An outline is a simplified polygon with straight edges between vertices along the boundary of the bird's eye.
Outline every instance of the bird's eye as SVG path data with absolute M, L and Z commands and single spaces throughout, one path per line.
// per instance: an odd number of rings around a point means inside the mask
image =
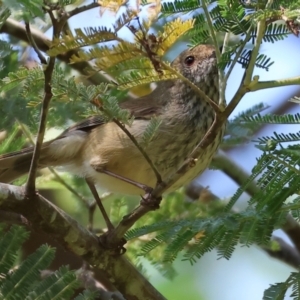
M 195 61 L 195 57 L 193 56 L 189 56 L 185 58 L 185 61 L 184 61 L 187 66 L 191 66 L 194 62 Z

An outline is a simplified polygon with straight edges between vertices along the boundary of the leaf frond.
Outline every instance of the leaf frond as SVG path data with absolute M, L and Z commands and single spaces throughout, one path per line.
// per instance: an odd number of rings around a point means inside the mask
M 83 30 L 79 28 L 75 30 L 75 35 L 70 31 L 66 31 L 60 39 L 55 39 L 51 45 L 49 50 L 46 53 L 51 56 L 55 56 L 69 51 L 78 49 L 82 47 L 94 45 L 103 42 L 113 41 L 117 40 L 117 34 L 105 27 L 101 27 L 97 28 L 90 27 Z

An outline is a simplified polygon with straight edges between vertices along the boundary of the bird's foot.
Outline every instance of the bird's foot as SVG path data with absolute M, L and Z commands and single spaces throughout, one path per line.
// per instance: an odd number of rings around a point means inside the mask
M 98 240 L 101 247 L 109 251 L 115 256 L 119 256 L 125 254 L 126 250 L 126 249 L 124 246 L 127 242 L 125 238 L 121 238 L 123 239 L 116 241 L 118 242 L 111 243 L 110 240 L 110 235 L 112 232 L 113 231 L 108 231 L 98 237 Z

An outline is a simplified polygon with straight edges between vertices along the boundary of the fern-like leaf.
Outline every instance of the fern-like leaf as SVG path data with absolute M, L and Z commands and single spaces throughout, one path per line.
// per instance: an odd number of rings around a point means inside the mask
M 0 28 L 1 28 L 7 19 L 10 15 L 11 13 L 9 9 L 8 8 L 4 8 L 4 9 L 0 11 Z
M 155 137 L 158 129 L 160 126 L 162 122 L 161 118 L 153 117 L 150 121 L 143 133 L 142 140 L 142 144 L 146 149 L 149 144 Z
M 133 71 L 128 74 L 125 75 L 127 76 L 121 76 L 117 78 L 116 78 L 118 82 L 118 87 L 121 89 L 129 89 L 136 86 L 148 83 L 159 81 L 172 79 L 176 79 L 177 75 L 170 72 L 171 71 L 165 70 L 164 69 L 163 74 L 158 74 L 155 69 L 151 70 L 149 70 L 145 69 L 147 70 L 142 70 L 138 72 Z
M 229 31 L 235 34 L 235 35 L 242 34 L 246 34 L 251 24 L 250 19 L 246 18 L 246 14 L 245 9 L 240 3 L 240 2 L 232 0 L 219 0 L 218 2 L 220 9 L 220 13 L 222 17 L 227 21 L 223 23 L 223 26 L 219 28 L 220 30 L 225 31 Z
M 0 91 L 5 92 L 6 92 L 16 87 L 19 87 L 22 82 L 29 76 L 30 70 L 29 70 L 25 68 L 20 68 L 17 72 L 13 72 L 9 73 L 7 77 L 3 78 L 0 83 Z
M 287 292 L 288 288 L 292 287 L 292 290 L 291 299 L 298 300 L 300 296 L 299 292 L 300 278 L 300 274 L 295 272 L 292 272 L 291 274 L 285 282 L 275 284 L 270 286 L 264 293 L 263 300 L 284 300 Z
M 289 285 L 285 282 L 281 283 L 278 283 L 271 285 L 268 289 L 264 291 L 263 300 L 284 300 L 286 292 L 289 287 Z
M 10 277 L 5 279 L 2 284 L 1 289 L 2 296 L 6 299 L 14 300 L 14 295 L 18 295 L 19 299 L 25 299 L 35 281 L 39 278 L 40 274 L 40 270 L 46 269 L 52 261 L 54 257 L 55 250 L 45 245 L 41 245 L 39 249 L 28 257 Z
M 90 27 L 85 29 L 84 32 L 80 29 L 75 29 L 75 36 L 71 31 L 67 31 L 67 32 L 63 34 L 61 39 L 55 39 L 47 52 L 48 55 L 52 56 L 56 56 L 63 53 L 67 52 L 71 50 L 75 50 L 85 46 L 89 46 L 97 44 L 103 42 L 112 41 L 116 40 L 117 37 L 115 33 L 105 27 L 95 28 Z
M 279 134 L 275 132 L 274 131 L 274 136 L 269 136 L 261 137 L 254 141 L 259 143 L 261 145 L 266 145 L 270 142 L 268 141 L 272 141 L 276 143 L 296 142 L 300 141 L 300 132 L 296 133 L 291 133 L 285 134 L 283 133 Z
M 247 115 L 242 116 L 242 120 L 247 123 L 251 123 L 268 124 L 299 124 L 300 122 L 300 113 L 295 114 L 277 115 L 269 114 L 262 116 L 261 114 L 257 114 L 253 116 L 245 116 Z
M 65 299 L 70 299 L 73 294 L 75 289 L 80 285 L 77 279 L 74 271 L 70 271 L 68 267 L 63 266 L 52 274 L 40 282 L 34 289 L 34 291 L 30 292 L 28 296 L 24 300 L 39 300 L 46 299 L 44 300 Z
M 179 18 L 178 18 L 173 21 L 166 23 L 163 28 L 162 32 L 159 32 L 157 36 L 158 46 L 158 47 L 157 51 L 155 51 L 158 55 L 163 56 L 178 39 L 178 38 L 182 36 L 191 29 L 193 28 L 194 20 L 192 19 L 188 19 L 190 20 L 183 21 Z
M 95 291 L 85 290 L 84 292 L 77 296 L 74 300 L 94 300 L 99 299 L 99 292 Z
M 163 262 L 169 262 L 169 263 L 173 262 L 176 258 L 179 252 L 185 247 L 186 247 L 190 240 L 191 241 L 195 236 L 195 232 L 189 229 L 189 228 L 185 228 L 183 233 L 176 236 L 172 241 L 168 243 L 167 247 L 164 253 Z
M 148 226 L 143 226 L 139 228 L 130 229 L 130 230 L 126 232 L 125 236 L 126 240 L 130 240 L 144 235 L 152 233 L 158 231 L 163 230 L 167 230 L 170 228 L 174 227 L 177 223 L 178 222 L 167 220 L 169 221 L 163 221 L 157 222 Z
M 190 41 L 190 44 L 193 46 L 204 43 L 210 38 L 210 34 L 207 27 L 207 23 L 205 17 L 201 14 L 200 14 L 195 17 L 194 18 L 194 24 L 193 28 L 188 31 L 187 34 L 188 37 Z
M 126 25 L 135 17 L 136 17 L 136 13 L 134 11 L 130 10 L 127 10 L 121 14 L 113 24 L 114 32 L 117 32 Z
M 138 57 L 142 56 L 142 51 L 137 48 L 136 44 L 127 42 L 121 42 L 111 47 L 105 46 L 97 48 L 93 48 L 86 52 L 80 51 L 76 56 L 72 56 L 71 63 L 74 63 L 83 61 L 87 61 L 91 60 L 96 59 L 95 65 L 101 70 L 105 70 L 121 62 L 125 61 L 129 59 Z
M 8 272 L 13 266 L 17 257 L 17 253 L 21 246 L 24 241 L 29 237 L 29 233 L 22 227 L 13 225 L 9 231 L 4 234 L 2 230 L 1 234 L 2 236 L 0 242 L 0 274 L 7 274 Z
M 11 1 L 5 0 L 1 2 L 8 8 L 15 11 L 18 11 L 20 15 L 20 18 L 26 21 L 29 21 L 36 17 L 44 18 L 45 15 L 43 9 L 43 4 L 44 4 L 42 0 L 21 0 Z
M 172 2 L 163 2 L 161 12 L 166 15 L 171 14 L 180 13 L 184 13 L 192 11 L 201 7 L 201 6 L 198 0 L 190 0 L 186 1 L 176 0 Z
M 290 32 L 286 25 L 284 24 L 270 23 L 272 24 L 269 24 L 266 30 L 265 34 L 262 41 L 274 43 L 277 41 L 282 40 L 286 38 Z M 255 36 L 254 36 L 255 38 L 257 37 Z

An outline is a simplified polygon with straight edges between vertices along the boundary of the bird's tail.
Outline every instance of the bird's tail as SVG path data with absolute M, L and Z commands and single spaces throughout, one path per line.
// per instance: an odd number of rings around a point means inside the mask
M 38 168 L 61 166 L 72 164 L 74 158 L 78 156 L 87 139 L 88 134 L 84 131 L 74 129 L 70 128 L 55 139 L 45 142 L 42 144 Z M 0 155 L 0 182 L 8 183 L 27 173 L 28 173 L 33 155 L 34 147 L 29 147 L 18 151 L 2 155 Z
M 86 141 L 87 133 L 79 130 L 74 130 L 70 132 L 61 134 L 60 136 L 53 140 L 43 143 L 40 156 L 38 168 L 61 166 L 71 164 L 76 156 L 80 153 L 81 149 Z M 29 171 L 34 149 L 32 146 L 18 151 L 2 155 L 0 155 L 0 182 L 7 183 L 11 182 L 25 174 Z
M 2 155 L 0 155 L 0 182 L 7 183 L 11 182 L 23 175 L 27 173 L 29 170 L 33 154 L 33 147 L 29 147 L 18 151 Z

